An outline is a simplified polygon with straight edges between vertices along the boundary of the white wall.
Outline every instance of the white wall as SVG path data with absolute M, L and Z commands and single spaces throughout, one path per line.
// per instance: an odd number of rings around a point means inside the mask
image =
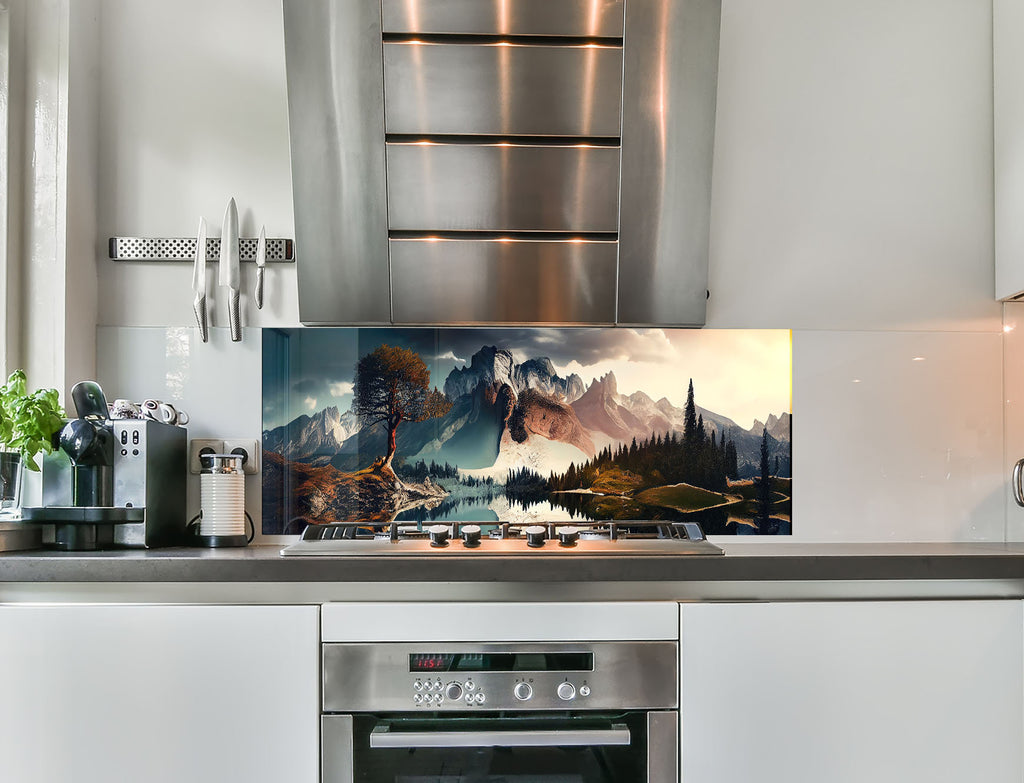
M 708 327 L 769 327 L 794 329 L 794 540 L 1003 540 L 1005 533 L 1001 383 L 1002 361 L 1001 306 L 993 299 L 992 108 L 992 28 L 990 4 L 969 0 L 724 0 L 715 159 Z M 266 224 L 269 236 L 292 236 L 283 45 L 279 0 L 101 0 L 99 235 L 188 236 L 204 214 L 215 237 L 229 195 L 240 204 L 244 237 Z M 189 266 L 118 263 L 99 259 L 101 326 L 100 361 L 110 383 L 124 383 L 137 365 L 130 354 L 102 355 L 128 339 L 122 327 L 191 325 Z M 297 325 L 294 269 L 273 268 L 268 275 L 268 307 L 258 313 L 244 300 L 246 325 Z M 226 324 L 224 301 L 216 301 L 214 324 Z M 204 398 L 182 401 L 202 417 Z M 258 388 L 236 388 L 245 399 L 257 399 Z M 260 432 L 255 420 L 236 425 Z

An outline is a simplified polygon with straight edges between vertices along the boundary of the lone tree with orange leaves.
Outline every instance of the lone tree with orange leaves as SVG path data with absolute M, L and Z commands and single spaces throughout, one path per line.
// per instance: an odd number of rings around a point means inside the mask
M 416 422 L 445 415 L 453 407 L 451 402 L 438 388 L 430 389 L 430 371 L 417 353 L 407 349 L 384 344 L 360 359 L 356 366 L 353 409 L 363 426 L 371 426 L 379 422 L 385 423 L 388 429 L 387 452 L 382 466 L 390 467 L 397 448 L 396 433 L 399 424 L 405 421 Z

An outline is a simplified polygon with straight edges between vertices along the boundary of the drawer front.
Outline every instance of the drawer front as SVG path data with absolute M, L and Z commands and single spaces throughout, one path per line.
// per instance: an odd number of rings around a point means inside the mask
M 392 300 L 395 323 L 537 323 L 560 324 L 585 323 L 614 323 L 617 243 L 610 241 L 395 240 L 391 239 Z
M 447 230 L 617 232 L 618 210 L 619 149 L 615 147 L 561 146 L 522 146 L 506 144 L 387 144 L 388 217 L 390 230 L 439 231 Z
M 559 36 L 617 37 L 623 36 L 623 1 L 618 0 L 382 0 L 383 29 L 385 33 L 457 34 Z
M 384 44 L 385 105 L 386 131 L 398 134 L 454 134 L 619 137 L 623 59 L 621 48 L 604 46 L 558 46 L 506 44 L 447 44 L 416 42 Z

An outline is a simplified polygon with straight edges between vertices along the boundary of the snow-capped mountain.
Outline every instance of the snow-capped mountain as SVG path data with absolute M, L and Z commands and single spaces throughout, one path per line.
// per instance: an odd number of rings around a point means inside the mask
M 532 358 L 518 365 L 509 351 L 491 346 L 484 346 L 473 355 L 467 367 L 453 369 L 444 382 L 444 392 L 453 402 L 463 395 L 472 394 L 481 383 L 489 386 L 496 383 L 509 386 L 517 395 L 529 388 L 535 389 L 545 394 L 571 403 L 582 395 L 585 389 L 584 381 L 575 373 L 564 379 L 558 375 L 550 360 L 545 357 Z
M 515 388 L 512 376 L 515 363 L 511 352 L 491 346 L 484 346 L 471 357 L 470 363 L 467 367 L 453 369 L 446 378 L 444 385 L 444 393 L 452 401 L 458 400 L 462 395 L 472 394 L 479 384 L 484 383 L 488 385 L 496 383 Z
M 530 359 L 514 367 L 513 374 L 514 388 L 518 394 L 528 389 L 534 389 L 555 398 L 561 398 L 566 402 L 571 403 L 582 395 L 585 390 L 585 385 L 581 377 L 574 373 L 565 378 L 560 378 L 548 357 Z
M 312 415 L 301 415 L 285 425 L 263 432 L 263 448 L 289 458 L 310 461 L 317 457 L 332 457 L 338 452 L 346 439 L 359 430 L 359 423 L 354 413 L 350 410 L 342 414 L 336 406 L 330 406 Z

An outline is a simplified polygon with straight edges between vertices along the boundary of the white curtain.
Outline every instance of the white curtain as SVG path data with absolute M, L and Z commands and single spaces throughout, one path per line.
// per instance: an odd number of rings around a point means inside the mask
M 12 324 L 12 299 L 9 282 L 9 232 L 8 228 L 12 197 L 10 183 L 9 160 L 10 86 L 10 10 L 7 0 L 0 0 L 0 197 L 2 205 L 0 209 L 0 305 L 3 309 L 3 317 L 0 321 L 0 378 L 5 379 L 12 365 L 10 343 L 14 335 L 16 324 Z
M 96 276 L 95 189 L 96 144 L 98 125 L 96 61 L 98 46 L 100 0 L 0 0 L 0 111 L 0 307 L 4 312 L 0 331 L 0 370 L 4 377 L 14 368 L 24 368 L 31 387 L 56 387 L 63 397 L 74 382 L 95 375 Z

